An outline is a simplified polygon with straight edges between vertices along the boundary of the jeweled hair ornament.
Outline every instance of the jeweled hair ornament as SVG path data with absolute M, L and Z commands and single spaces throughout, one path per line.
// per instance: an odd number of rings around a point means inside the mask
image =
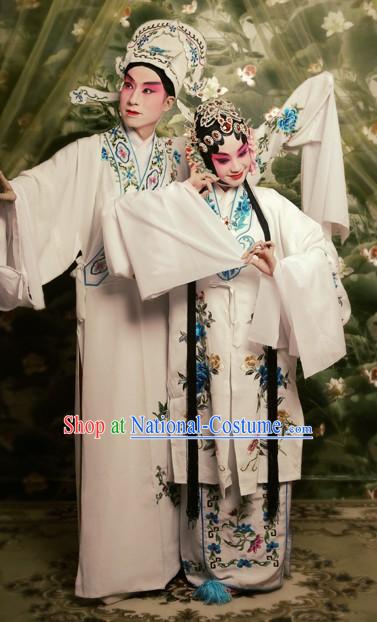
M 189 137 L 189 149 L 186 149 L 186 156 L 189 162 L 199 163 L 205 166 L 201 154 L 207 154 L 215 144 L 220 143 L 223 137 L 233 134 L 233 133 L 242 134 L 246 137 L 251 156 L 250 174 L 254 174 L 257 168 L 256 157 L 256 151 L 253 134 L 253 130 L 241 115 L 240 111 L 229 101 L 219 98 L 214 98 L 206 101 L 199 105 L 196 110 L 194 115 L 185 115 L 185 111 L 181 109 L 181 111 L 189 122 L 186 126 L 186 133 Z M 200 128 L 208 128 L 208 133 L 199 138 L 197 134 L 197 128 L 198 124 Z M 216 128 L 211 131 L 211 127 L 216 123 L 220 126 L 220 130 Z

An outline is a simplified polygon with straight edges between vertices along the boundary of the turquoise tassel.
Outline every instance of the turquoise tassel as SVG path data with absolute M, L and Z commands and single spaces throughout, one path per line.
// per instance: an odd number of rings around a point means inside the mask
M 197 588 L 193 594 L 194 597 L 205 602 L 207 604 L 224 604 L 230 602 L 232 599 L 231 595 L 229 591 L 220 581 L 211 579 L 206 581 L 200 586 Z

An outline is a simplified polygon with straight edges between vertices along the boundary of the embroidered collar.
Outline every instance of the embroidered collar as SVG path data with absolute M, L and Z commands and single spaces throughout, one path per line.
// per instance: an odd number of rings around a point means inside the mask
M 121 194 L 131 189 L 138 190 L 152 190 L 163 185 L 166 174 L 168 159 L 170 153 L 164 139 L 158 137 L 154 134 L 152 139 L 153 143 L 148 164 L 142 176 L 134 149 L 128 133 L 121 124 L 104 133 L 104 145 L 102 149 L 102 159 L 108 161 Z
M 222 215 L 217 195 L 218 188 L 213 187 L 213 191 L 204 199 L 215 213 L 221 218 L 224 223 L 233 234 L 244 250 L 249 249 L 254 243 L 254 239 L 249 233 L 251 228 L 253 211 L 250 202 L 246 189 L 242 186 L 237 188 L 232 201 L 228 215 Z M 225 281 L 231 280 L 239 275 L 245 266 L 242 267 L 218 273 L 219 278 Z

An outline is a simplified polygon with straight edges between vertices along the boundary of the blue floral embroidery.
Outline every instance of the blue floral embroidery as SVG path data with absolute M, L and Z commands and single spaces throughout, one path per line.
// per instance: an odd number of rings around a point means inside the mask
M 219 519 L 217 515 L 213 512 L 211 512 L 206 514 L 206 519 L 208 519 L 212 521 L 213 523 L 217 524 L 219 523 Z
M 197 322 L 196 325 L 196 341 L 198 342 L 201 338 L 206 336 L 206 331 L 204 325 L 200 324 L 202 323 Z
M 199 61 L 199 56 L 198 51 L 196 47 L 192 45 L 190 45 L 191 57 L 191 61 L 194 66 L 198 66 L 197 65 Z
M 272 542 L 268 542 L 266 546 L 266 549 L 268 553 L 272 552 L 273 550 L 279 548 L 279 543 L 278 543 L 275 541 L 270 541 Z
M 250 229 L 252 216 L 252 211 L 249 199 L 246 191 L 244 190 L 233 213 L 231 212 L 228 228 L 234 231 L 239 231 L 240 233 L 236 238 L 246 251 L 248 249 L 254 244 L 254 239 L 245 233 Z M 225 282 L 236 278 L 244 267 L 222 271 L 216 275 Z M 205 200 L 215 214 L 221 218 L 219 207 L 213 195 L 209 193 Z
M 157 46 L 151 46 L 150 45 L 149 50 L 152 56 L 154 56 L 159 55 L 157 54 L 164 55 L 166 52 L 166 50 Z
M 108 160 L 108 155 L 107 151 L 105 147 L 102 147 L 101 155 L 101 159 L 104 160 Z
M 284 382 L 284 377 L 282 371 L 280 367 L 278 367 L 277 370 L 277 382 L 278 386 L 283 386 Z
M 209 378 L 209 372 L 208 367 L 206 363 L 200 362 L 197 361 L 196 368 L 196 392 L 199 393 L 203 390 Z
M 239 559 L 237 563 L 237 566 L 238 568 L 247 567 L 249 568 L 252 567 L 253 562 L 251 560 L 243 559 Z
M 244 194 L 239 201 L 232 220 L 231 225 L 235 230 L 238 230 L 245 226 L 247 218 L 250 216 L 251 209 L 248 197 Z
M 194 94 L 200 90 L 201 86 L 201 84 L 200 83 L 196 83 L 194 84 L 189 88 L 191 88 L 191 92 Z
M 173 157 L 177 164 L 180 164 L 181 160 L 181 154 L 176 150 L 174 150 L 173 155 Z
M 267 386 L 268 378 L 268 370 L 266 365 L 261 365 L 256 371 L 260 374 L 260 378 L 259 379 L 260 385 L 265 386 Z M 285 382 L 285 380 L 284 376 L 280 367 L 278 367 L 277 370 L 277 382 L 278 386 L 283 386 Z
M 215 543 L 212 543 L 207 546 L 207 547 L 209 551 L 212 551 L 218 554 L 221 552 L 221 549 L 220 545 Z
M 282 116 L 278 120 L 277 124 L 279 128 L 285 133 L 290 134 L 294 132 L 295 130 L 298 114 L 297 110 L 294 108 L 285 108 Z
M 138 40 L 137 45 L 137 47 L 140 48 L 144 47 L 144 44 L 149 41 L 149 35 L 145 34 Z
M 252 531 L 254 531 L 253 530 L 250 524 L 247 524 L 243 523 L 237 526 L 237 531 L 241 533 L 248 533 Z

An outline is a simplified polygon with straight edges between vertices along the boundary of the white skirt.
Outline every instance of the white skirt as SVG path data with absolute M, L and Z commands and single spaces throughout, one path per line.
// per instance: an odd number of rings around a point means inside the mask
M 200 515 L 194 527 L 189 526 L 186 513 L 187 486 L 182 486 L 181 513 L 181 552 L 184 571 L 189 582 L 198 587 L 208 579 L 217 579 L 229 588 L 262 591 L 271 591 L 282 586 L 284 576 L 289 575 L 289 568 L 291 541 L 289 520 L 290 516 L 292 482 L 280 483 L 280 508 L 276 519 L 271 523 L 267 517 L 267 484 L 259 484 L 255 493 L 242 497 L 240 493 L 235 465 L 234 446 L 231 442 L 229 466 L 232 472 L 232 484 L 226 491 L 226 496 L 222 499 L 218 485 L 200 485 Z

